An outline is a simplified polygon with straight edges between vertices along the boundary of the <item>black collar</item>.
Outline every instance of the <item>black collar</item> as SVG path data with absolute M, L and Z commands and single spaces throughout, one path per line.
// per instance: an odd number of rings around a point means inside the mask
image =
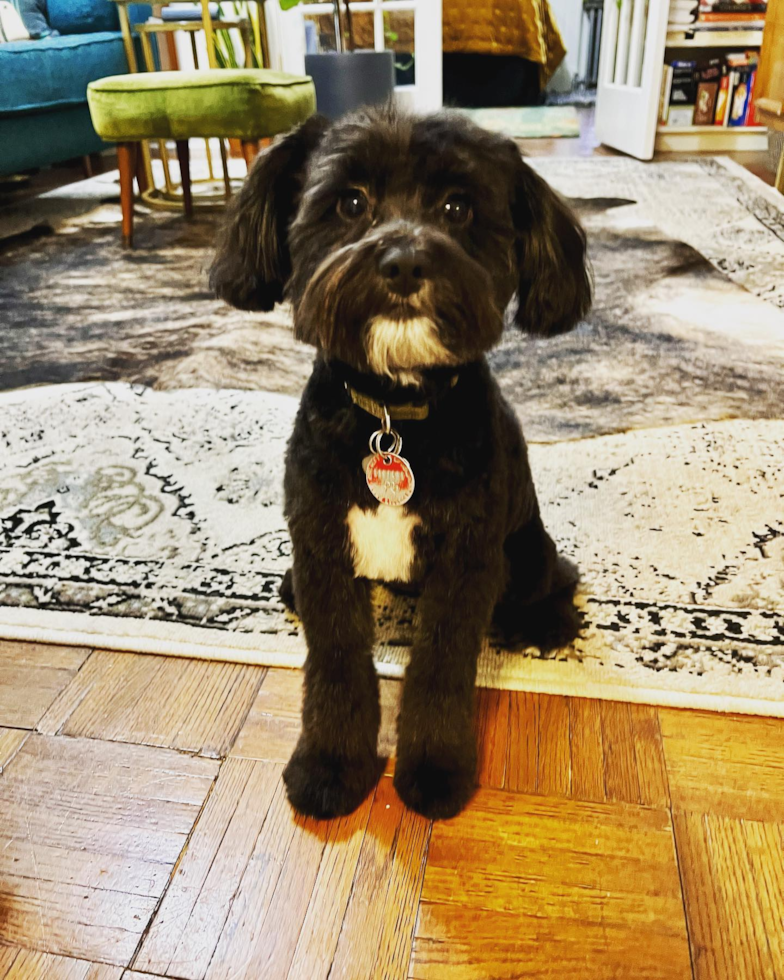
M 343 385 L 353 403 L 370 414 L 383 420 L 386 413 L 391 420 L 425 420 L 432 409 L 439 402 L 458 384 L 461 370 L 453 368 L 433 368 L 423 371 L 422 385 L 398 385 L 393 380 L 369 373 L 361 372 L 340 361 L 330 360 L 328 364 L 332 372 Z

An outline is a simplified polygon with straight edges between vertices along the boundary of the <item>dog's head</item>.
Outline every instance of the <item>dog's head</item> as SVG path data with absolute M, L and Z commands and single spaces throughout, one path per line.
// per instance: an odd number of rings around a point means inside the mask
M 479 128 L 458 114 L 411 117 L 388 107 L 360 112 L 334 124 L 315 116 L 264 152 L 257 160 L 240 194 L 233 200 L 211 272 L 211 283 L 219 296 L 242 309 L 268 310 L 285 296 L 292 301 L 296 336 L 359 370 L 411 381 L 426 367 L 466 363 L 492 347 L 500 339 L 505 309 L 516 294 L 515 322 L 525 331 L 543 336 L 571 329 L 588 310 L 591 289 L 585 262 L 585 235 L 568 207 L 522 159 L 514 142 Z

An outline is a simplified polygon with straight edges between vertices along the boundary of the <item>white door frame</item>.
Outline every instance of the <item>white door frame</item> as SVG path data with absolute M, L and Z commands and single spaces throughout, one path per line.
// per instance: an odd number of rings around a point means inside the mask
M 604 8 L 594 133 L 602 143 L 641 159 L 651 159 L 654 151 L 663 68 L 669 7 L 669 0 L 620 0 L 620 10 L 618 0 L 605 0 Z
M 372 12 L 374 16 L 374 46 L 377 51 L 385 50 L 383 20 L 384 12 L 414 11 L 414 43 L 416 62 L 414 85 L 396 86 L 395 95 L 397 102 L 419 111 L 434 111 L 442 107 L 442 0 L 354 0 L 349 4 L 353 13 Z M 282 11 L 277 0 L 266 0 L 265 5 L 272 67 L 294 74 L 304 74 L 305 40 L 303 11 L 314 14 L 332 14 L 332 3 L 300 4 L 288 11 Z

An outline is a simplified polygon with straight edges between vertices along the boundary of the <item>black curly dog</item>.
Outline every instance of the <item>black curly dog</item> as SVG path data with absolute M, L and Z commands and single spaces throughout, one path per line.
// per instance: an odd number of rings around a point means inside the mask
M 484 131 L 455 113 L 415 118 L 388 107 L 365 111 L 332 124 L 316 116 L 262 153 L 230 209 L 210 277 L 216 294 L 241 309 L 268 310 L 285 298 L 292 303 L 296 336 L 318 350 L 287 452 L 285 498 L 294 562 L 281 593 L 299 611 L 308 644 L 302 734 L 284 775 L 290 801 L 305 814 L 326 818 L 353 811 L 380 776 L 378 683 L 372 659 L 374 640 L 371 579 L 414 583 L 420 590 L 415 635 L 399 713 L 395 787 L 406 805 L 433 819 L 453 816 L 467 803 L 475 787 L 474 688 L 479 647 L 493 618 L 509 635 L 543 646 L 562 645 L 575 637 L 579 624 L 573 602 L 577 571 L 559 556 L 542 523 L 520 425 L 490 374 L 484 354 L 500 340 L 506 312 L 522 330 L 542 337 L 571 329 L 587 312 L 591 298 L 584 234 L 568 207 L 522 159 L 513 141 Z M 368 487 L 362 463 L 386 405 L 415 478 L 414 494 L 404 507 L 378 502 Z

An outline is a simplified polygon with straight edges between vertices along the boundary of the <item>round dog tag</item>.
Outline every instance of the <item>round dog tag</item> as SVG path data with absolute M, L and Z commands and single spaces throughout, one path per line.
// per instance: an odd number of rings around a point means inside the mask
M 402 506 L 409 501 L 414 491 L 414 475 L 408 460 L 392 452 L 376 452 L 367 460 L 366 475 L 367 485 L 373 495 L 382 503 L 393 506 Z

